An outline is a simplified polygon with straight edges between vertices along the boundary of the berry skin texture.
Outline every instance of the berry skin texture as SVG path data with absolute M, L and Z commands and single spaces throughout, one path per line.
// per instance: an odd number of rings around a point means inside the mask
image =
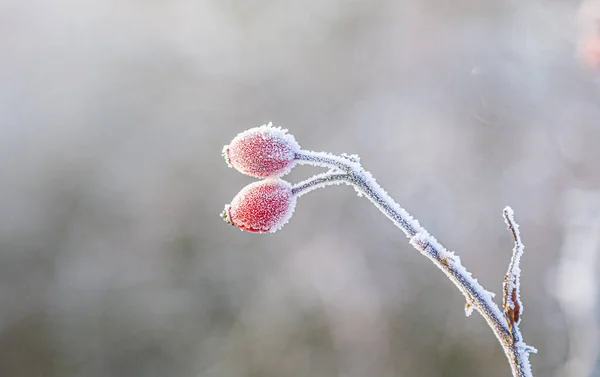
M 281 179 L 275 178 L 271 178 L 252 183 L 243 188 L 234 198 L 230 204 L 225 206 L 222 216 L 225 221 L 241 230 L 256 233 L 276 232 L 288 222 L 294 211 L 297 197 L 293 193 L 291 184 Z
M 296 153 L 300 151 L 300 147 L 292 135 L 288 134 L 287 130 L 275 127 L 270 122 L 269 124 L 247 130 L 239 134 L 233 139 L 229 145 L 224 146 L 223 151 L 223 155 L 228 165 L 242 173 L 254 177 L 259 178 L 280 177 L 290 172 L 296 163 L 295 157 Z

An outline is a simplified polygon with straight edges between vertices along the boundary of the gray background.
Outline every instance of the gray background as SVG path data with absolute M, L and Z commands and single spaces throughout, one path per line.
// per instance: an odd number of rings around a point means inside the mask
M 523 261 L 524 337 L 541 352 L 531 358 L 536 376 L 559 376 L 569 353 L 569 323 L 552 289 L 566 234 L 565 195 L 573 189 L 600 190 L 600 93 L 595 73 L 582 68 L 574 51 L 579 35 L 574 12 L 578 2 L 470 0 L 301 0 L 0 0 L 0 377 L 150 377 L 509 376 L 509 368 L 499 344 L 478 313 L 466 319 L 462 294 L 427 260 L 409 246 L 401 232 L 349 187 L 331 187 L 302 197 L 289 224 L 273 236 L 243 233 L 221 221 L 219 212 L 250 179 L 225 166 L 220 149 L 240 131 L 270 121 L 290 129 L 303 148 L 357 154 L 383 187 L 449 249 L 455 250 L 484 287 L 499 294 L 513 244 L 500 214 L 507 203 L 516 211 L 527 250 Z M 562 290 L 581 294 L 595 313 L 594 293 L 579 289 L 581 281 L 573 278 Z M 301 166 L 285 179 L 296 182 L 321 170 Z

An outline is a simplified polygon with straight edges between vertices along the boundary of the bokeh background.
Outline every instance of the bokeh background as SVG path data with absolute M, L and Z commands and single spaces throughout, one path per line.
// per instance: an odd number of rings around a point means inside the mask
M 598 74 L 579 60 L 576 46 L 586 30 L 595 30 L 594 13 L 577 14 L 580 5 L 577 1 L 423 0 L 0 0 L 0 377 L 209 377 L 510 376 L 509 366 L 493 334 L 478 314 L 465 318 L 463 295 L 427 260 L 409 246 L 403 234 L 349 187 L 332 187 L 303 196 L 289 225 L 274 235 L 255 235 L 239 231 L 220 220 L 221 209 L 250 179 L 225 166 L 220 149 L 242 130 L 271 121 L 290 129 L 304 148 L 357 154 L 386 190 L 461 259 L 486 288 L 499 294 L 513 245 L 501 215 L 506 204 L 514 207 L 526 247 L 522 293 L 525 305 L 522 328 L 526 341 L 540 350 L 531 359 L 535 376 L 597 377 L 599 306 L 597 253 L 600 224 L 600 91 Z M 287 179 L 296 183 L 319 170 L 300 166 Z

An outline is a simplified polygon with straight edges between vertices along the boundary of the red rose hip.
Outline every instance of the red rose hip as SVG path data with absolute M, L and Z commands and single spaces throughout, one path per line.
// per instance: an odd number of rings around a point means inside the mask
M 281 179 L 267 179 L 249 184 L 245 187 L 235 196 L 230 205 L 226 205 L 222 215 L 225 221 L 237 227 L 242 230 L 258 233 L 275 232 L 288 222 L 292 215 L 295 207 L 297 198 L 293 193 L 291 184 Z
M 300 147 L 292 135 L 287 134 L 287 130 L 272 126 L 271 122 L 269 124 L 247 130 L 239 134 L 233 139 L 229 145 L 224 146 L 223 151 L 223 155 L 228 165 L 247 175 L 258 178 L 279 177 L 289 173 L 296 163 L 295 158 L 297 152 L 300 151 Z

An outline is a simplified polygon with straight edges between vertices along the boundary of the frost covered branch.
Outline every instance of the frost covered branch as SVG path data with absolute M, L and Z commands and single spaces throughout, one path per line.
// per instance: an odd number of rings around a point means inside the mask
M 523 312 L 523 306 L 520 297 L 520 259 L 523 254 L 524 246 L 520 237 L 519 226 L 514 219 L 514 212 L 510 207 L 506 207 L 503 212 L 506 223 L 514 238 L 515 244 L 511 261 L 504 279 L 503 290 L 503 307 L 504 315 L 508 322 L 509 327 L 518 326 Z
M 529 361 L 529 354 L 537 350 L 525 344 L 518 327 L 523 308 L 519 295 L 520 258 L 523 252 L 523 247 L 512 210 L 508 206 L 504 211 L 505 219 L 515 239 L 514 253 L 504 283 L 504 312 L 493 302 L 493 294 L 483 288 L 462 264 L 458 256 L 444 247 L 404 209 L 398 205 L 365 169 L 360 165 L 358 156 L 346 155 L 336 156 L 330 153 L 302 150 L 291 134 L 270 124 L 248 130 L 239 135 L 222 150 L 227 163 L 241 172 L 264 180 L 247 185 L 225 209 L 222 215 L 227 222 L 243 230 L 261 233 L 278 231 L 291 217 L 298 197 L 318 188 L 343 183 L 353 186 L 360 196 L 365 196 L 407 236 L 411 245 L 428 258 L 450 279 L 466 298 L 465 312 L 468 316 L 473 309 L 479 312 L 491 328 L 505 351 L 514 377 L 533 377 Z M 328 168 L 328 172 L 314 176 L 293 186 L 279 178 L 290 171 L 296 163 Z

